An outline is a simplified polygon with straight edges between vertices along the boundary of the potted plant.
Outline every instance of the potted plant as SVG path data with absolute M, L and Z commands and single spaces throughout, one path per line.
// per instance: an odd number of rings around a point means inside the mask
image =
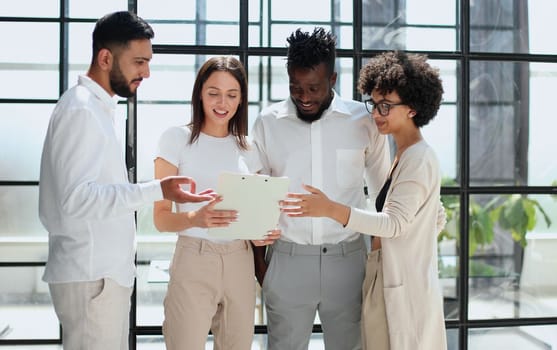
M 495 228 L 498 227 L 511 233 L 512 239 L 520 244 L 523 248 L 527 245 L 526 236 L 527 232 L 532 230 L 536 226 L 537 220 L 537 211 L 541 214 L 548 227 L 551 226 L 551 220 L 543 208 L 538 201 L 521 194 L 503 194 L 496 195 L 488 202 L 484 204 L 476 202 L 471 196 L 469 203 L 469 255 L 472 257 L 478 248 L 484 248 L 493 242 L 495 235 Z M 460 218 L 460 204 L 456 196 L 443 196 L 442 201 L 446 211 L 448 225 L 445 228 L 440 234 L 438 240 L 459 238 L 449 231 L 454 225 L 458 225 Z M 454 184 L 454 180 L 445 180 L 442 185 L 447 185 Z

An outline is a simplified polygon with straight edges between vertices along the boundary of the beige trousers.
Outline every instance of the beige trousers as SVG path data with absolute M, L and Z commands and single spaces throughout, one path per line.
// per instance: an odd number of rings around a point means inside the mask
M 254 327 L 255 293 L 255 280 L 252 248 L 249 241 L 239 240 L 222 244 L 180 235 L 170 268 L 170 278 L 167 294 L 164 301 L 164 314 L 163 331 L 167 350 L 204 350 L 209 330 L 214 334 L 214 350 L 251 350 Z
M 363 298 L 361 323 L 362 327 L 362 341 L 364 350 L 389 350 L 389 337 L 384 298 L 381 249 L 376 250 L 372 250 L 368 255 L 366 266 L 366 272 L 362 290 Z
M 50 291 L 55 310 L 63 329 L 63 348 L 67 350 L 128 350 L 130 297 L 133 288 L 123 287 L 110 278 L 89 282 L 49 283 Z

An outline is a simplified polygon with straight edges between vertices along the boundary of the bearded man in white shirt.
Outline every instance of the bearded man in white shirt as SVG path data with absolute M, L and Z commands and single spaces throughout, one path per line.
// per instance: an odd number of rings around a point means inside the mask
M 132 13 L 124 11 L 109 14 L 98 20 L 93 33 L 93 58 L 87 74 L 79 77 L 78 84 L 64 93 L 60 98 L 52 114 L 45 140 L 41 162 L 39 201 L 39 216 L 49 235 L 49 253 L 43 280 L 48 282 L 56 313 L 62 325 L 64 349 L 79 350 L 128 349 L 130 297 L 134 283 L 135 228 L 134 211 L 145 205 L 164 198 L 178 202 L 199 202 L 212 199 L 214 195 L 210 190 L 195 194 L 195 182 L 189 177 L 171 177 L 140 184 L 129 183 L 121 144 L 114 126 L 114 117 L 117 101 L 115 96 L 132 97 L 143 79 L 150 76 L 149 63 L 152 57 L 151 40 L 155 34 L 149 24 Z M 181 190 L 182 184 L 190 184 L 190 191 Z
M 336 38 L 322 28 L 315 28 L 312 34 L 298 29 L 288 39 L 287 69 L 289 78 L 290 98 L 270 106 L 262 111 L 252 130 L 253 142 L 258 155 L 251 164 L 251 170 L 275 176 L 289 176 L 291 192 L 303 192 L 303 183 L 328 189 L 324 191 L 339 202 L 362 208 L 366 207 L 364 188 L 367 184 L 369 196 L 374 200 L 389 170 L 390 160 L 387 138 L 379 134 L 363 103 L 340 98 L 333 88 L 336 82 L 335 61 Z M 361 350 L 360 321 L 363 283 L 367 248 L 360 233 L 349 229 L 328 218 L 292 218 L 282 215 L 279 224 L 283 236 L 265 254 L 262 248 L 255 248 L 256 275 L 264 291 L 268 322 L 268 350 L 307 350 L 316 311 L 321 322 L 326 350 Z

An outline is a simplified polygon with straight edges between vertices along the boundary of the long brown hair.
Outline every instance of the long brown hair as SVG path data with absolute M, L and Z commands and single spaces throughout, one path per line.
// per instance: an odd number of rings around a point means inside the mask
M 237 59 L 231 56 L 220 56 L 208 59 L 202 66 L 198 73 L 193 87 L 192 98 L 192 119 L 190 123 L 191 131 L 190 144 L 194 143 L 198 138 L 205 119 L 201 96 L 203 84 L 207 81 L 212 73 L 216 71 L 221 71 L 230 73 L 239 83 L 241 90 L 241 101 L 235 114 L 228 123 L 228 130 L 230 134 L 235 136 L 239 147 L 244 150 L 248 149 L 248 144 L 246 138 L 248 126 L 248 104 L 247 79 L 245 70 L 243 64 Z

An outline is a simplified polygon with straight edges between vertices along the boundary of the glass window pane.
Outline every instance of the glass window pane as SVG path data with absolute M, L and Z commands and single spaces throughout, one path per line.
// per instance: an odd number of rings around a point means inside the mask
M 427 125 L 422 128 L 422 133 L 429 144 L 434 148 L 440 163 L 443 178 L 457 180 L 460 164 L 458 163 L 459 141 L 459 118 L 458 111 L 459 105 L 457 101 L 458 82 L 457 73 L 459 70 L 459 62 L 444 60 L 430 60 L 430 64 L 439 69 L 444 91 L 443 95 L 442 104 L 435 119 Z
M 471 51 L 503 52 L 513 52 L 519 45 L 524 47 L 517 52 L 527 52 L 527 41 L 521 40 L 522 35 L 520 34 L 521 30 L 527 31 L 527 24 L 525 27 L 518 19 L 520 15 L 523 19 L 526 14 L 527 2 L 521 2 L 514 6 L 515 1 L 509 0 L 502 1 L 484 1 L 479 3 L 473 2 L 470 7 L 470 47 Z
M 446 186 L 452 185 L 453 186 L 457 184 L 458 176 L 458 172 L 460 168 L 458 153 L 459 144 L 458 143 L 459 138 L 458 133 L 458 115 L 457 106 L 453 105 L 441 105 L 437 115 L 434 120 L 422 128 L 422 134 L 429 145 L 433 147 L 438 158 L 443 179 L 447 180 L 451 179 L 451 183 L 446 182 Z
M 458 340 L 459 334 L 459 330 L 457 329 L 448 329 L 446 330 L 447 342 L 447 350 L 458 350 L 459 348 L 459 344 Z
M 215 24 L 207 25 L 205 36 L 205 40 L 199 43 L 200 44 L 208 45 L 227 46 L 239 46 L 239 27 L 235 24 L 225 24 L 221 25 Z
M 555 223 L 557 219 L 557 205 L 549 195 L 524 196 L 516 194 L 512 195 L 476 195 L 470 197 L 469 239 L 470 247 L 469 269 L 470 273 L 469 292 L 469 318 L 474 319 L 487 319 L 533 317 L 557 317 L 557 261 L 554 257 L 554 253 L 557 248 L 557 234 L 555 230 Z
M 337 57 L 336 62 L 335 69 L 337 73 L 337 81 L 335 87 L 336 92 L 342 97 L 346 99 L 354 99 L 353 92 L 354 81 L 353 72 L 353 58 L 341 58 Z M 290 95 L 285 95 L 285 99 Z
M 10 327 L 1 340 L 11 340 L 16 339 L 20 340 L 41 339 L 59 339 L 60 334 L 59 325 L 51 300 L 47 284 L 42 281 L 42 275 L 45 267 L 0 267 L 0 281 L 10 281 L 9 283 L 0 284 L 0 319 L 0 324 Z
M 137 136 L 137 177 L 139 182 L 147 181 L 154 178 L 154 171 L 153 162 L 156 155 L 158 142 L 160 137 L 165 130 L 172 126 L 184 125 L 190 122 L 191 110 L 190 104 L 144 104 L 138 105 Z M 140 233 L 147 233 L 152 231 L 143 229 L 140 225 L 138 229 Z
M 525 326 L 515 327 L 493 328 L 486 328 L 470 329 L 468 335 L 468 349 L 473 350 L 496 349 L 518 349 L 539 350 L 552 349 L 557 347 L 557 327 L 552 324 L 547 326 Z
M 54 17 L 59 16 L 60 12 L 59 7 L 60 0 L 22 0 L 18 1 L 13 1 L 9 3 L 9 6 L 4 3 L 0 8 L 0 17 Z
M 530 1 L 527 1 L 528 22 L 529 28 L 528 27 L 529 53 L 549 54 L 554 55 L 557 51 L 557 41 L 551 39 L 551 32 L 547 29 L 553 27 L 555 22 L 555 13 L 557 13 L 557 2 L 551 1 Z M 526 1 L 521 1 L 525 3 Z
M 270 35 L 269 42 L 269 46 L 283 48 L 287 46 L 287 42 L 286 39 L 295 31 L 300 28 L 302 31 L 312 33 L 315 27 L 322 27 L 331 32 L 331 20 L 323 22 L 316 20 L 308 23 L 308 21 L 298 21 L 300 22 L 291 21 L 287 24 L 283 23 L 283 21 L 279 21 L 271 23 L 271 28 L 268 34 Z M 345 25 L 338 25 L 333 31 L 336 37 L 337 47 L 339 49 L 353 49 L 353 27 L 349 24 Z M 315 9 L 310 12 L 299 12 L 307 17 L 307 13 L 314 13 Z M 289 13 L 296 13 L 297 11 L 293 12 L 289 9 Z M 321 4 L 320 8 L 325 8 Z M 266 40 L 262 45 L 266 45 Z
M 363 10 L 362 15 L 362 48 L 367 49 L 385 50 L 390 49 L 419 50 L 453 51 L 458 49 L 457 1 L 445 1 L 441 2 L 433 0 L 398 0 L 386 2 L 380 0 L 362 1 Z M 432 7 L 436 11 L 431 11 Z
M 150 64 L 151 74 L 149 78 L 144 80 L 138 92 L 138 97 L 139 101 L 180 101 L 182 102 L 191 100 L 192 91 L 196 75 L 206 56 L 179 55 L 155 54 Z
M 459 318 L 459 301 L 460 299 L 458 287 L 460 259 L 459 249 L 460 233 L 460 197 L 453 195 L 442 195 L 442 202 L 446 212 L 447 218 L 447 223 L 444 229 L 438 237 L 438 256 L 439 260 L 438 264 L 440 283 L 444 300 L 444 313 L 447 320 Z
M 470 3 L 470 50 L 476 52 L 554 54 L 557 50 L 557 43 L 549 38 L 548 28 L 552 28 L 554 21 L 554 14 L 557 10 L 557 3 L 550 1 L 520 1 L 506 0 L 492 1 L 475 1 Z
M 270 0 L 271 4 L 270 15 L 271 21 L 281 21 L 304 22 L 324 22 L 331 21 L 332 16 L 331 13 L 331 6 L 330 2 L 325 2 L 322 0 L 306 0 L 302 1 L 294 0 Z
M 547 112 L 553 109 L 555 96 L 553 87 L 557 84 L 557 64 L 551 63 L 529 63 L 529 98 L 530 100 L 528 114 L 528 184 L 545 186 L 554 185 L 557 180 L 557 163 L 548 160 L 554 159 L 554 152 L 557 148 L 557 139 L 554 132 L 557 128 L 557 121 L 553 114 Z
M 213 0 L 180 2 L 167 0 L 163 2 L 166 6 L 154 2 L 140 1 L 138 5 L 138 13 L 150 23 L 155 31 L 154 44 L 174 44 L 239 46 L 239 0 L 222 2 Z
M 70 17 L 77 18 L 90 18 L 97 19 L 109 13 L 117 11 L 128 10 L 128 0 L 97 0 L 93 1 L 87 0 L 68 0 L 69 6 L 69 13 Z
M 78 72 L 78 74 L 82 74 L 86 72 L 91 62 L 92 54 L 92 34 L 94 29 L 95 23 L 69 23 L 69 40 L 68 55 L 70 67 L 70 72 Z M 70 78 L 70 84 L 76 81 Z
M 286 57 L 271 57 L 268 69 L 270 72 L 269 90 L 269 103 L 281 101 L 289 96 L 289 84 L 288 75 L 286 69 Z
M 265 38 L 267 37 L 263 32 L 261 25 L 257 24 L 258 25 L 250 25 L 248 31 L 249 32 L 248 36 L 249 42 L 248 46 L 251 47 L 261 47 L 269 45 L 267 40 L 264 44 L 263 40 L 264 36 Z
M 250 103 L 254 102 L 258 103 L 264 100 L 267 93 L 267 89 L 262 88 L 267 85 L 267 75 L 263 73 L 267 71 L 264 66 L 267 61 L 267 57 L 255 56 L 249 56 L 247 65 L 248 81 L 248 100 Z
M 164 319 L 164 313 L 163 302 L 166 294 L 168 281 L 168 263 L 172 256 L 172 251 L 170 254 L 163 259 L 162 258 L 151 261 L 146 261 L 138 262 L 136 286 L 137 286 L 137 324 L 143 326 L 161 326 Z M 159 275 L 164 277 L 163 280 Z
M 6 35 L 4 39 L 3 48 L 0 52 L 0 81 L 5 82 L 0 85 L 0 97 L 5 98 L 57 98 L 59 86 L 58 82 L 59 38 L 59 25 L 55 23 L 36 23 L 0 22 L 0 33 L 17 33 L 17 35 Z
M 46 231 L 40 222 L 38 215 L 38 186 L 0 186 L 0 237 L 7 238 L 13 238 L 25 240 L 30 239 L 33 241 L 40 237 L 46 237 Z M 17 252 L 12 252 L 13 254 L 0 255 L 0 260 L 12 256 L 18 256 Z M 20 261 L 26 261 L 26 256 L 19 256 Z
M 186 1 L 182 0 L 159 0 L 155 1 L 147 0 L 138 0 L 137 2 L 138 14 L 143 18 L 148 21 L 165 19 L 166 20 L 195 20 L 196 12 L 196 7 L 197 1 L 191 0 Z M 155 31 L 155 37 L 157 34 Z
M 152 41 L 153 44 L 165 44 L 169 45 L 173 44 L 196 45 L 203 45 L 207 43 L 202 33 L 198 33 L 198 27 L 193 23 L 165 23 L 152 21 L 150 23 L 154 31 L 155 35 Z
M 7 150 L 14 150 L 11 152 L 2 152 L 0 156 L 0 181 L 38 181 L 41 155 L 43 143 L 51 112 L 54 106 L 50 104 L 0 104 L 0 149 Z
M 238 22 L 239 18 L 240 0 L 229 0 L 225 1 L 219 0 L 206 0 L 204 1 L 200 1 L 201 3 L 205 2 L 207 16 L 207 20 L 212 21 L 233 21 Z
M 553 108 L 552 85 L 556 83 L 557 64 L 548 63 L 540 64 L 512 62 L 484 61 L 473 61 L 470 66 L 470 176 L 472 184 L 479 185 L 543 185 L 548 186 L 557 179 L 557 168 L 553 162 L 547 161 L 553 157 L 550 153 L 557 145 L 557 141 L 551 131 L 557 129 L 557 120 L 546 112 Z
M 437 51 L 453 51 L 457 48 L 455 30 L 454 28 L 414 28 L 410 27 L 405 31 L 406 41 L 404 48 L 405 50 L 424 51 L 432 50 L 433 49 Z M 423 38 L 429 38 L 426 40 Z

